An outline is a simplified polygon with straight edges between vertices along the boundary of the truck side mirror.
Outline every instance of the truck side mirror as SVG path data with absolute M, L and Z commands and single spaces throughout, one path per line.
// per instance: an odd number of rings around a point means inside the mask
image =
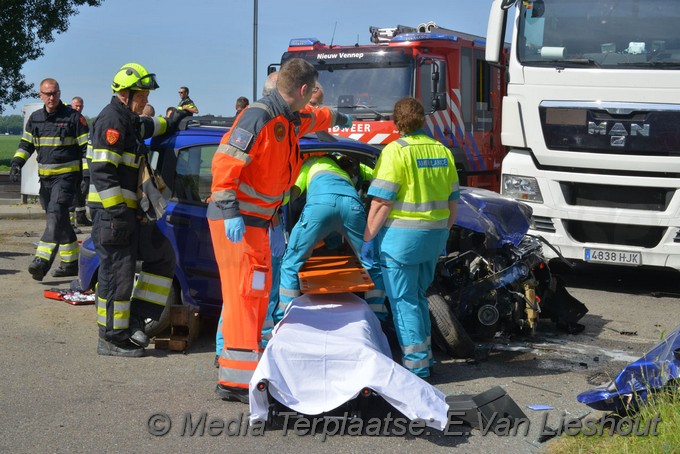
M 505 34 L 507 18 L 507 11 L 514 3 L 514 1 L 502 0 L 494 0 L 491 6 L 487 30 L 486 39 L 485 58 L 487 62 L 494 64 L 499 64 L 502 60 L 503 43 Z
M 431 78 L 432 82 L 431 87 L 431 92 L 432 100 L 431 104 L 433 111 L 441 110 L 442 108 L 438 87 L 439 89 L 440 73 L 439 63 L 435 61 L 432 61 L 432 69 Z

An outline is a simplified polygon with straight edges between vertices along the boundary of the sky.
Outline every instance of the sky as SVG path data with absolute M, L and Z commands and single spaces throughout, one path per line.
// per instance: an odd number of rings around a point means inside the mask
M 179 102 L 179 86 L 189 86 L 190 96 L 202 114 L 233 116 L 235 101 L 241 95 L 253 100 L 253 32 L 254 0 L 105 0 L 100 7 L 81 6 L 79 14 L 70 18 L 68 31 L 55 36 L 55 41 L 46 45 L 44 56 L 25 65 L 23 71 L 27 81 L 37 86 L 43 78 L 52 77 L 59 81 L 62 99 L 68 103 L 74 95 L 84 98 L 86 116 L 96 116 L 110 100 L 112 75 L 125 63 L 138 62 L 157 75 L 160 88 L 150 94 L 149 101 L 160 115 Z M 324 43 L 341 45 L 370 44 L 369 26 L 390 27 L 401 25 L 416 27 L 420 24 L 434 21 L 438 26 L 484 37 L 491 0 L 423 0 L 419 1 L 393 0 L 378 1 L 366 0 L 258 0 L 257 91 L 259 97 L 269 63 L 278 63 L 292 38 L 314 37 Z M 39 98 L 22 99 L 14 108 L 6 105 L 3 115 L 20 114 L 23 104 L 40 102 Z

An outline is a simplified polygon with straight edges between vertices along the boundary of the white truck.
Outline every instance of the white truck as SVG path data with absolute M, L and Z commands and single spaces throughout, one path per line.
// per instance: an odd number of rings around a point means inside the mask
M 619 265 L 671 267 L 680 270 L 680 25 L 680 0 L 494 0 L 490 12 L 487 35 L 486 60 L 491 63 L 498 62 L 504 49 L 505 28 L 510 11 L 515 11 L 510 51 L 508 88 L 502 104 L 502 143 L 510 149 L 502 164 L 501 192 L 530 204 L 534 210 L 530 233 L 543 236 L 567 258 Z

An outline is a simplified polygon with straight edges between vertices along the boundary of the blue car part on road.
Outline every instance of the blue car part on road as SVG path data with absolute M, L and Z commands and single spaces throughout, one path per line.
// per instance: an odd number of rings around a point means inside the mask
M 661 390 L 673 380 L 680 380 L 680 324 L 666 338 L 651 349 L 636 361 L 628 365 L 619 373 L 615 379 L 599 387 L 583 392 L 577 396 L 577 400 L 597 410 L 620 412 L 627 409 L 634 409 L 641 403 L 647 401 L 651 393 Z

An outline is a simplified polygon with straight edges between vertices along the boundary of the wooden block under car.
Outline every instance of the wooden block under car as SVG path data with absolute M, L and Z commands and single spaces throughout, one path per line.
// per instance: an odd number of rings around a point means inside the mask
M 200 328 L 198 309 L 193 306 L 170 306 L 170 337 L 156 337 L 154 343 L 156 349 L 168 349 L 172 351 L 185 351 L 198 336 Z

